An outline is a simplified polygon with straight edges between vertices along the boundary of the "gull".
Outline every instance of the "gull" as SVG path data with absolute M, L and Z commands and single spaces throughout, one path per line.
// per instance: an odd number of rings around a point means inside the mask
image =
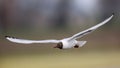
M 48 40 L 32 40 L 20 39 L 13 37 L 9 36 L 5 36 L 7 40 L 8 40 L 15 43 L 27 44 L 40 43 L 56 43 L 57 45 L 53 48 L 66 49 L 73 48 L 77 48 L 81 47 L 85 44 L 86 44 L 87 41 L 77 41 L 76 39 L 80 38 L 92 32 L 101 26 L 105 24 L 111 20 L 114 16 L 114 14 L 111 15 L 111 16 L 106 19 L 102 22 L 92 27 L 78 33 L 73 35 L 73 36 L 59 40 L 52 39 Z

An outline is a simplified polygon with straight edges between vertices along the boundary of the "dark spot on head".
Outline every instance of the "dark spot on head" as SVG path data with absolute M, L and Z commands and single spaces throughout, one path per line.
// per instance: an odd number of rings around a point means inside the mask
M 63 49 L 63 43 L 61 42 L 57 44 L 58 45 L 53 48 L 56 48 Z

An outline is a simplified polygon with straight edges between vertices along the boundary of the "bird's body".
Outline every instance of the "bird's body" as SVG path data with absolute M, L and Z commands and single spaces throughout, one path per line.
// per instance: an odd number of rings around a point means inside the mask
M 77 43 L 77 41 L 75 40 L 69 40 L 69 38 L 67 38 L 60 41 L 62 42 L 64 46 L 62 47 L 65 49 L 74 47 Z
M 63 45 L 62 49 L 75 48 L 81 47 L 88 41 L 78 41 L 74 39 L 72 40 L 69 39 L 71 38 L 64 38 L 66 39 L 62 39 L 61 41 L 64 46 Z
M 12 42 L 17 43 L 26 44 L 39 43 L 57 43 L 57 47 L 56 45 L 55 48 L 63 49 L 74 48 L 82 47 L 87 41 L 77 41 L 76 39 L 83 37 L 83 36 L 88 34 L 92 32 L 101 26 L 105 24 L 111 20 L 113 18 L 114 14 L 111 15 L 111 16 L 102 22 L 90 28 L 85 30 L 73 35 L 74 36 L 68 37 L 70 38 L 66 38 L 59 40 L 53 40 L 55 39 L 47 40 L 32 40 L 18 39 L 13 37 L 7 36 L 6 35 L 6 39 Z

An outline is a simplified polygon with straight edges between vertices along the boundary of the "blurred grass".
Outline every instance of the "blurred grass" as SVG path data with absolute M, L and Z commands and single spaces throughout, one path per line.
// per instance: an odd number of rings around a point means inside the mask
M 34 54 L 14 55 L 16 54 L 10 55 L 5 55 L 0 57 L 0 68 L 120 68 L 120 51 L 116 50 L 106 51 L 95 51 L 97 50 L 93 51 L 89 50 L 90 51 L 74 51 L 74 49 L 72 50 L 56 50 L 56 52 L 51 52 L 47 54 L 42 55 L 40 54 Z
M 72 35 L 82 30 L 70 31 L 65 31 L 41 32 L 37 31 L 39 32 L 24 33 L 16 32 L 4 34 L 0 39 L 1 43 L 0 44 L 0 68 L 120 68 L 120 56 L 119 35 L 118 31 L 114 32 L 110 32 L 112 31 L 107 29 L 106 30 L 101 28 L 102 29 L 97 30 L 91 34 L 86 36 L 81 39 L 77 39 L 80 40 L 87 40 L 88 42 L 84 47 L 77 49 L 72 49 L 64 50 L 54 49 L 50 46 L 53 45 L 53 46 L 56 44 L 38 44 L 24 45 L 12 43 L 6 40 L 4 37 L 6 35 L 14 36 L 19 38 L 32 39 L 49 39 L 53 38 L 60 39 L 71 36 Z M 44 46 L 45 45 L 47 46 Z M 12 52 L 14 53 L 11 53 Z M 17 53 L 19 54 L 16 54 Z

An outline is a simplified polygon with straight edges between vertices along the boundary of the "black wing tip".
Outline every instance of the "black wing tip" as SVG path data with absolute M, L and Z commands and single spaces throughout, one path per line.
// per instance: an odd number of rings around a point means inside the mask
M 115 15 L 115 13 L 112 13 L 112 15 Z
M 4 37 L 7 38 L 14 38 L 16 37 L 6 36 Z
M 5 36 L 5 38 L 11 37 L 9 36 Z

